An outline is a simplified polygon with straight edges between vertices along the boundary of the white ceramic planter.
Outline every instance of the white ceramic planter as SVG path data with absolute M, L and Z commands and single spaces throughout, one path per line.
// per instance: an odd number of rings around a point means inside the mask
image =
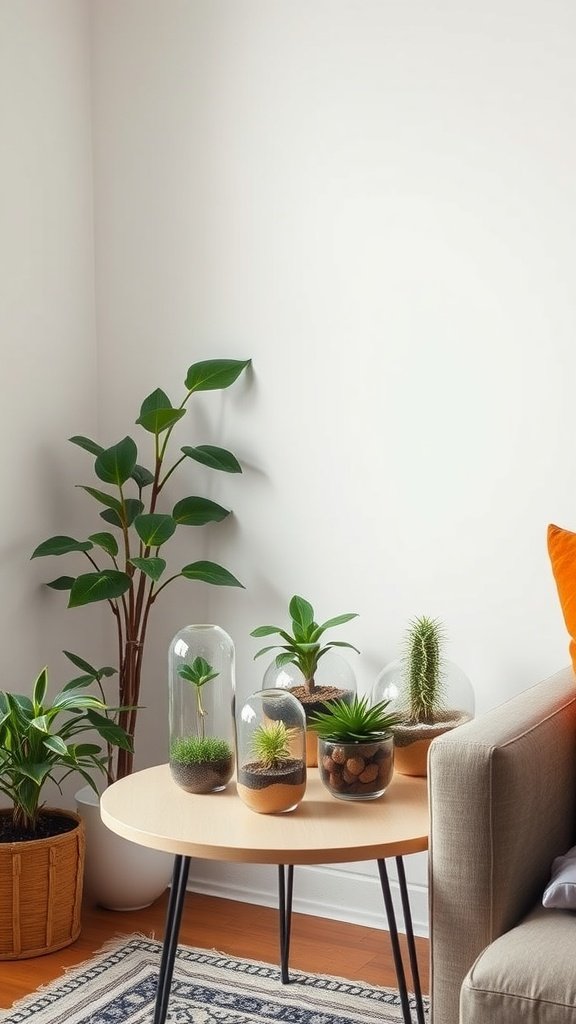
M 104 825 L 100 817 L 99 798 L 87 785 L 75 794 L 77 809 L 85 824 L 86 836 L 86 850 L 84 891 L 88 899 L 107 909 L 124 911 L 140 909 L 149 906 L 163 893 L 171 881 L 173 862 L 172 855 L 143 847 L 122 838 L 114 833 Z

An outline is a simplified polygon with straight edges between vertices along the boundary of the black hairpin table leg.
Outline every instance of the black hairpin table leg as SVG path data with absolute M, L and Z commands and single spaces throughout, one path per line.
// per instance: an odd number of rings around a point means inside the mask
M 278 865 L 279 916 L 281 982 L 285 984 L 289 983 L 289 960 L 292 905 L 293 881 L 293 875 L 294 869 L 293 865 Z
M 412 1024 L 412 1020 L 405 974 L 394 909 L 385 860 L 381 858 L 377 861 L 387 917 L 393 957 L 403 1016 L 404 1024 Z M 423 1020 L 420 1016 L 422 1005 L 421 992 L 415 1001 L 421 1006 L 418 1010 L 418 1018 L 419 1024 L 423 1024 Z M 405 879 L 403 875 L 405 897 L 407 902 L 407 895 Z M 409 914 L 410 927 L 412 931 L 411 918 Z M 411 960 L 412 969 L 414 972 L 414 965 Z M 405 923 L 408 932 L 408 922 Z M 412 933 L 412 943 L 414 942 Z
M 165 1024 L 167 1012 L 182 913 L 190 865 L 190 858 L 177 855 L 174 860 L 173 878 L 168 905 L 161 961 L 153 1020 L 153 1024 Z
M 415 1000 L 418 1024 L 425 1024 L 424 1009 L 421 988 L 416 948 L 404 865 L 402 856 L 396 856 L 396 861 L 405 928 Z

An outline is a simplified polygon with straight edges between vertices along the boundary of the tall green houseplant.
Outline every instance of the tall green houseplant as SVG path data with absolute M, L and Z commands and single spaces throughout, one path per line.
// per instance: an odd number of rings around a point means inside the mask
M 116 626 L 119 681 L 117 723 L 133 738 L 140 699 L 142 669 L 150 611 L 165 588 L 179 578 L 223 586 L 243 587 L 229 569 L 207 560 L 191 561 L 175 572 L 168 571 L 164 548 L 179 528 L 223 521 L 231 512 L 210 499 L 196 495 L 184 496 L 169 509 L 160 510 L 166 485 L 178 468 L 193 461 L 218 472 L 241 473 L 241 466 L 231 451 L 208 444 L 184 445 L 172 456 L 170 446 L 175 425 L 186 415 L 188 402 L 195 393 L 229 388 L 249 365 L 251 360 L 212 359 L 192 364 L 185 377 L 185 393 L 179 405 L 173 405 L 167 394 L 158 388 L 143 400 L 136 423 L 148 435 L 151 451 L 150 468 L 140 464 L 137 444 L 129 435 L 107 449 L 84 435 L 68 439 L 93 457 L 93 469 L 99 486 L 79 485 L 100 508 L 100 519 L 114 531 L 100 529 L 79 540 L 61 535 L 51 537 L 36 548 L 31 557 L 79 554 L 87 560 L 91 570 L 72 576 L 61 576 L 46 584 L 53 589 L 67 592 L 69 609 L 103 601 L 107 603 Z M 115 760 L 109 751 L 108 782 L 131 773 L 134 753 L 129 749 L 120 749 Z M 94 669 L 87 660 L 68 655 L 86 676 L 101 687 L 102 679 L 115 673 L 115 668 Z

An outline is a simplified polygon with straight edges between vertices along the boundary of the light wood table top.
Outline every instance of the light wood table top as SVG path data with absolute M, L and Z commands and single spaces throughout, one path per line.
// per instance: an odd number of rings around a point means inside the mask
M 236 862 L 278 864 L 317 864 L 360 861 L 406 855 L 427 850 L 429 824 L 426 779 L 395 775 L 385 794 L 377 800 L 360 802 L 338 800 L 331 796 L 321 782 L 317 769 L 308 769 L 306 795 L 296 810 L 285 814 L 269 815 L 255 813 L 239 800 L 234 780 L 220 793 L 199 795 L 187 793 L 172 780 L 168 764 L 137 772 L 111 785 L 101 796 L 101 815 L 104 822 L 113 832 L 140 845 L 188 857 Z

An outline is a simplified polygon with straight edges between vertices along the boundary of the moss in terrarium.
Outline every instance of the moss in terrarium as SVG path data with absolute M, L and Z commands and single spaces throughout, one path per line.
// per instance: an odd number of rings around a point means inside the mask
M 211 737 L 179 737 L 172 740 L 170 751 L 170 761 L 177 764 L 198 764 L 208 762 L 216 762 L 226 760 L 232 756 L 232 751 L 229 743 L 222 739 Z

